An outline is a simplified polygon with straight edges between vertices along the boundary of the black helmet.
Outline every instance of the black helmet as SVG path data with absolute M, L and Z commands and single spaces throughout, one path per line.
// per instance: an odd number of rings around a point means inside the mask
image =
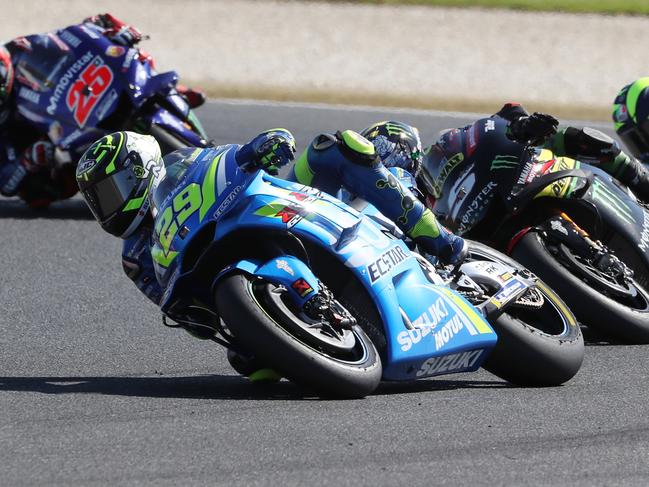
M 370 126 L 363 130 L 361 133 L 365 138 L 372 142 L 375 147 L 377 153 L 386 167 L 399 167 L 405 169 L 415 176 L 418 171 L 422 155 L 422 147 L 418 129 L 402 122 L 392 121 L 383 121 Z
M 617 96 L 614 102 L 612 115 L 616 132 L 631 154 L 644 162 L 649 162 L 649 77 L 643 77 L 624 87 Z
M 13 67 L 10 53 L 4 46 L 0 46 L 0 112 L 3 108 L 11 94 L 13 85 L 14 75 Z
M 95 217 L 106 232 L 125 239 L 134 232 L 149 211 L 149 200 L 147 196 L 152 183 L 161 179 L 165 172 L 159 145 L 153 137 L 130 132 L 118 132 L 106 136 L 92 144 L 81 158 L 77 166 L 76 177 L 80 191 Z

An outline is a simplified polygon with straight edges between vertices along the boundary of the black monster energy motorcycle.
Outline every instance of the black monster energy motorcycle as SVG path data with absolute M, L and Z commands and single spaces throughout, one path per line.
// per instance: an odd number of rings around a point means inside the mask
M 482 118 L 471 128 L 470 156 L 459 153 L 446 160 L 438 152 L 430 151 L 425 162 L 433 178 L 435 193 L 427 200 L 439 218 L 453 231 L 507 252 L 549 284 L 564 299 L 581 322 L 619 340 L 632 343 L 649 343 L 649 209 L 632 194 L 630 190 L 599 168 L 567 157 L 557 157 L 549 150 L 523 146 L 507 138 L 505 121 Z

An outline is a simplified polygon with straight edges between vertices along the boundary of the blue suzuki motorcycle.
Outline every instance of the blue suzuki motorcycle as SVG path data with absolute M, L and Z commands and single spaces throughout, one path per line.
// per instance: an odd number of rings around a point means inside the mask
M 208 143 L 206 133 L 184 99 L 175 89 L 178 79 L 177 73 L 173 71 L 158 73 L 154 70 L 152 58 L 136 48 L 128 48 L 115 45 L 90 24 L 71 26 L 57 31 L 46 44 L 40 43 L 18 53 L 15 57 L 15 110 L 18 116 L 48 135 L 57 148 L 57 158 L 62 162 L 76 163 L 77 157 L 88 145 L 107 133 L 119 130 L 131 130 L 152 135 L 158 140 L 164 153 L 186 146 L 205 147 Z
M 261 171 L 250 173 L 241 171 L 234 160 L 235 145 L 215 149 L 184 150 L 165 157 L 166 173 L 149 194 L 155 219 L 152 253 L 157 276 L 165 291 L 160 304 L 165 317 L 199 337 L 211 339 L 239 353 L 252 356 L 289 379 L 327 395 L 359 398 L 372 392 L 381 381 L 407 381 L 445 374 L 474 371 L 483 365 L 506 380 L 523 385 L 558 385 L 570 379 L 579 370 L 583 357 L 583 341 L 574 317 L 553 292 L 519 266 L 495 259 L 478 259 L 481 254 L 490 255 L 487 247 L 475 247 L 472 259 L 458 268 L 444 268 L 442 273 L 413 251 L 385 223 L 362 214 L 338 200 L 312 188 L 273 177 Z

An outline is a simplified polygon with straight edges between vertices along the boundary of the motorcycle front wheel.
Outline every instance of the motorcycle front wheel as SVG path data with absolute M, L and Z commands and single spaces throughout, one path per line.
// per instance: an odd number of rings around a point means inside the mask
M 326 326 L 322 327 L 314 326 L 294 309 L 283 287 L 243 274 L 233 274 L 223 278 L 216 287 L 215 298 L 219 314 L 240 345 L 253 354 L 259 361 L 276 370 L 294 383 L 316 390 L 324 395 L 349 398 L 361 398 L 373 392 L 381 381 L 382 369 L 381 361 L 373 343 L 358 324 L 349 329 L 336 331 Z

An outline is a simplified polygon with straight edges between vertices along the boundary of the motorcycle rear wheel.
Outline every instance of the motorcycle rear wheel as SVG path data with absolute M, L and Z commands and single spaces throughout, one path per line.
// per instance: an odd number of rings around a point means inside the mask
M 567 301 L 580 322 L 596 329 L 614 338 L 625 342 L 639 344 L 649 343 L 649 294 L 633 280 L 628 281 L 628 291 L 634 293 L 636 297 L 633 302 L 621 303 L 605 294 L 605 289 L 596 289 L 585 282 L 555 258 L 538 232 L 532 231 L 525 235 L 514 248 L 512 255 L 515 259 L 527 266 L 540 277 L 547 282 Z
M 381 381 L 382 369 L 381 361 L 373 343 L 359 325 L 354 325 L 339 343 L 329 335 L 321 337 L 298 315 L 293 312 L 287 299 L 281 299 L 282 289 L 268 282 L 240 274 L 233 274 L 220 281 L 215 292 L 216 305 L 219 313 L 238 342 L 262 362 L 275 369 L 291 381 L 329 396 L 352 398 L 361 398 L 373 392 Z

